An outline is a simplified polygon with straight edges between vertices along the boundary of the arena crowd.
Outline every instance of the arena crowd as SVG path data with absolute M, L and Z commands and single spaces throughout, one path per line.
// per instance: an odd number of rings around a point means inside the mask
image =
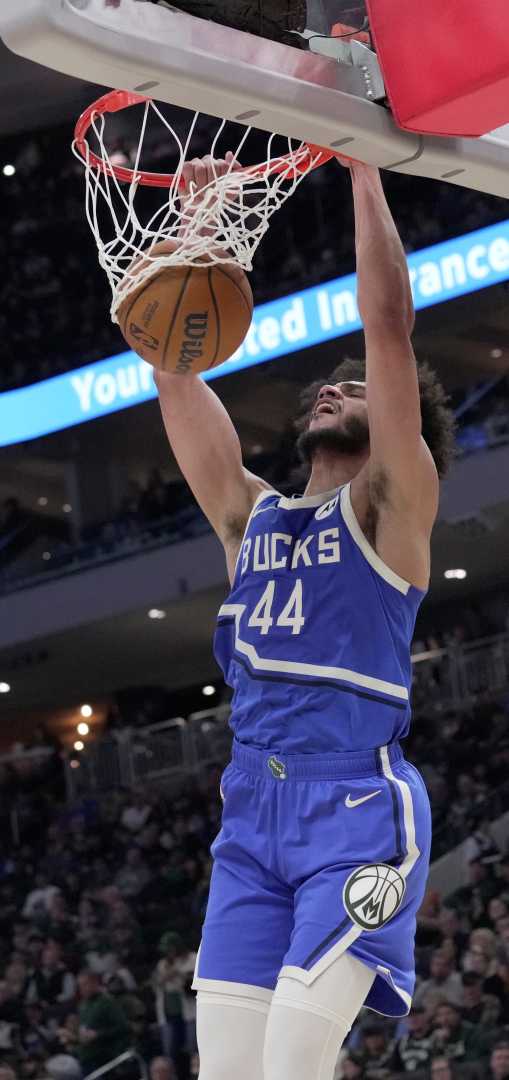
M 136 1080 L 143 1060 L 153 1080 L 186 1080 L 198 1074 L 194 997 L 190 987 L 212 866 L 208 850 L 220 824 L 219 784 L 223 761 L 204 770 L 196 781 L 187 778 L 182 793 L 169 797 L 163 787 L 118 788 L 68 804 L 62 774 L 63 755 L 56 742 L 40 731 L 35 742 L 53 748 L 52 756 L 38 769 L 12 764 L 1 766 L 3 844 L 0 873 L 0 1080 L 79 1080 L 126 1051 L 135 1052 L 114 1071 L 115 1080 Z M 464 839 L 464 882 L 445 898 L 430 889 L 420 912 L 417 933 L 417 987 L 410 1018 L 394 1022 L 364 1010 L 338 1063 L 337 1080 L 393 1080 L 411 1073 L 418 1079 L 502 1080 L 509 1075 L 509 832 L 504 843 L 495 841 L 491 821 L 508 810 L 507 766 L 509 758 L 506 699 L 443 715 L 419 712 L 405 752 L 422 770 L 432 799 L 436 858 Z M 126 692 L 111 707 L 104 738 L 143 737 L 143 722 L 155 722 L 171 704 L 170 697 L 147 695 L 130 708 Z M 16 829 L 10 829 L 13 807 L 16 812 Z

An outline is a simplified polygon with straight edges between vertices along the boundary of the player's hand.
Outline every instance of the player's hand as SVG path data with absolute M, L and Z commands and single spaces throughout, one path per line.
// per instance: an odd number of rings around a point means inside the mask
M 227 152 L 225 159 L 215 159 L 208 155 L 203 158 L 196 158 L 184 165 L 182 171 L 180 198 L 181 223 L 178 235 L 183 236 L 191 229 L 196 235 L 206 237 L 214 236 L 217 232 L 219 224 L 215 209 L 219 200 L 219 195 L 213 185 L 217 179 L 241 171 L 242 167 L 236 160 L 233 152 Z M 232 183 L 231 193 L 226 186 L 226 196 L 235 199 L 238 191 L 239 183 Z M 203 224 L 194 221 L 198 216 L 203 218 Z
M 182 171 L 181 199 L 186 201 L 190 199 L 200 201 L 200 193 L 217 179 L 229 173 L 241 171 L 241 165 L 237 162 L 233 153 L 228 151 L 225 159 L 214 159 L 209 154 L 203 158 L 196 158 L 184 164 Z

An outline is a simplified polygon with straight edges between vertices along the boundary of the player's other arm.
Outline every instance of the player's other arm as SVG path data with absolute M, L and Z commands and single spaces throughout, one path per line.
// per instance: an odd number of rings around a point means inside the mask
M 378 169 L 356 164 L 351 169 L 355 214 L 358 296 L 358 304 L 365 335 L 367 396 L 370 437 L 369 476 L 374 498 L 383 490 L 393 509 L 426 512 L 433 518 L 436 511 L 438 479 L 432 456 L 422 438 L 421 410 L 416 363 L 411 340 L 415 317 L 409 275 L 404 251 L 384 194 Z
M 257 495 L 267 485 L 243 467 L 240 441 L 229 415 L 214 391 L 199 376 L 170 374 L 156 370 L 154 376 L 167 435 L 178 464 L 197 501 L 223 544 L 227 547 L 241 536 Z

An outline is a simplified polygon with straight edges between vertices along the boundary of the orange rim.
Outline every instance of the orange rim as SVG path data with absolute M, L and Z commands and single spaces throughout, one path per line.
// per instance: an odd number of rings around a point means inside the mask
M 74 134 L 74 145 L 85 164 L 108 175 L 114 176 L 122 183 L 131 183 L 135 178 L 141 185 L 165 188 L 172 186 L 176 174 L 147 172 L 141 169 L 139 172 L 107 162 L 91 150 L 87 141 L 87 134 L 94 120 L 98 116 L 115 113 L 135 105 L 144 104 L 152 99 L 129 91 L 115 90 L 109 92 L 90 105 L 81 115 L 76 124 Z M 293 162 L 290 155 L 274 158 L 268 163 L 270 175 L 288 172 L 288 180 L 295 179 L 298 175 L 319 167 L 339 155 L 328 149 L 307 143 L 309 155 L 288 171 L 288 167 Z M 246 176 L 254 177 L 267 172 L 267 163 L 244 168 Z

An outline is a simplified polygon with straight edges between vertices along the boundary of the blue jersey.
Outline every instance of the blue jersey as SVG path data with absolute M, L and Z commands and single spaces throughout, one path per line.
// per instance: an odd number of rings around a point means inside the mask
M 384 746 L 406 735 L 410 720 L 411 663 L 410 648 L 417 611 L 425 593 L 405 581 L 382 561 L 362 533 L 352 508 L 349 485 L 321 495 L 287 498 L 269 489 L 262 492 L 253 507 L 240 549 L 230 596 L 219 612 L 214 652 L 233 693 L 231 725 L 237 739 L 244 744 L 289 753 L 355 752 Z

